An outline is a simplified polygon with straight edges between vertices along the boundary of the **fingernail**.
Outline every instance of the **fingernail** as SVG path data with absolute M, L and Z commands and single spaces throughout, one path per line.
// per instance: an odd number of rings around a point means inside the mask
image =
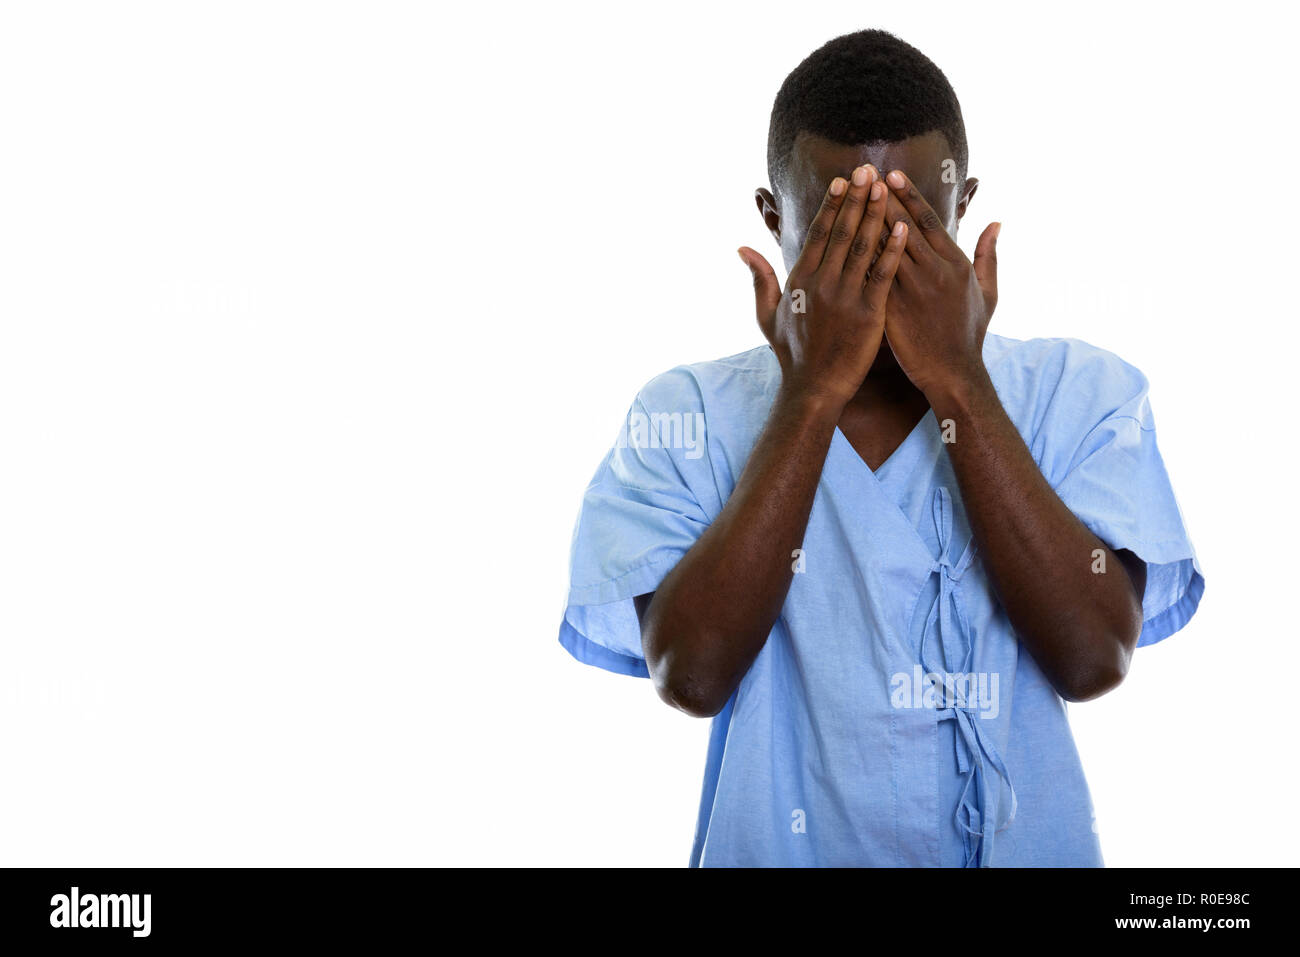
M 887 178 L 890 184 L 896 188 L 902 188 L 905 184 L 906 180 L 902 173 L 898 170 L 894 170 L 889 173 Z
M 873 201 L 879 200 L 885 189 L 883 182 L 878 181 L 873 184 L 870 193 L 870 199 Z
M 892 230 L 892 234 L 897 237 L 903 236 L 906 228 L 905 224 L 901 221 L 898 221 L 894 226 Z
M 867 185 L 869 173 L 866 167 L 858 167 L 853 171 L 852 178 L 854 185 L 859 186 Z
M 829 189 L 832 196 L 839 196 L 844 192 L 846 184 L 845 180 L 841 177 L 837 177 L 832 180 Z

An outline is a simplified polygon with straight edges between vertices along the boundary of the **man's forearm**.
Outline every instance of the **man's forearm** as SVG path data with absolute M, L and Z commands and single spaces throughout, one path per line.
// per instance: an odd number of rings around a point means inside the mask
M 722 708 L 760 651 L 781 610 L 793 576 L 793 552 L 801 547 L 811 508 L 840 410 L 834 403 L 781 393 L 724 509 L 660 585 L 642 615 L 643 649 L 659 694 L 667 702 L 688 713 L 708 717 Z
M 955 440 L 947 445 L 971 527 L 995 591 L 1019 637 L 1058 692 L 1068 700 L 1083 700 L 1108 691 L 1122 680 L 1142 626 L 1141 583 L 1133 580 L 1118 556 L 1085 527 L 1050 487 L 999 399 L 982 365 L 977 373 L 928 397 L 939 422 L 952 421 Z M 1098 548 L 1102 550 L 1105 573 L 1096 573 Z

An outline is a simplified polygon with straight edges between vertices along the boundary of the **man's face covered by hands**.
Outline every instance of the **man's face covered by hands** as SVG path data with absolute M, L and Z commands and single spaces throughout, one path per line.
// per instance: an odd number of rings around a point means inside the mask
M 828 184 L 837 176 L 847 177 L 854 168 L 867 164 L 873 165 L 882 177 L 891 170 L 903 170 L 922 193 L 942 222 L 943 227 L 955 240 L 958 224 L 979 183 L 974 178 L 960 180 L 946 137 L 936 131 L 898 141 L 850 145 L 835 143 L 814 134 L 802 133 L 796 138 L 783 183 L 777 184 L 779 199 L 765 189 L 757 190 L 756 199 L 766 224 L 780 244 L 784 264 L 788 272 L 800 255 L 809 226 L 821 206 Z
M 868 370 L 897 366 L 923 394 L 979 378 L 982 342 L 997 299 L 996 244 L 1001 224 L 991 223 L 980 236 L 972 262 L 955 242 L 957 227 L 978 185 L 975 179 L 960 181 L 944 135 L 933 131 L 897 141 L 846 145 L 808 134 L 798 135 L 776 199 L 764 188 L 756 192 L 757 207 L 780 244 L 789 279 L 783 293 L 769 263 L 747 246 L 738 251 L 754 275 L 759 325 L 794 377 L 807 366 L 806 356 L 822 350 L 825 368 L 807 375 L 815 392 L 823 378 L 836 395 L 860 387 Z M 856 343 L 842 369 L 834 360 L 844 342 Z M 897 239 L 905 248 L 899 257 L 893 245 Z

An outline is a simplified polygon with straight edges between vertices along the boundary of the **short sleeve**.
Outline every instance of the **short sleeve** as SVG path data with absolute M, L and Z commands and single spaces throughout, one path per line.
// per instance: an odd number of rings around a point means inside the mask
M 559 641 L 577 660 L 618 673 L 648 678 L 633 597 L 653 591 L 711 523 L 695 489 L 712 487 L 703 405 L 698 388 L 688 373 L 675 371 L 653 381 L 635 399 L 615 443 L 584 494 L 571 545 L 569 588 Z
M 1127 396 L 1088 432 L 1072 458 L 1068 472 L 1055 488 L 1061 499 L 1088 528 L 1111 548 L 1129 550 L 1146 562 L 1147 580 L 1143 603 L 1144 624 L 1137 646 L 1151 645 L 1180 630 L 1194 615 L 1204 590 L 1204 578 L 1157 445 L 1155 425 L 1148 398 L 1146 378 L 1126 365 Z

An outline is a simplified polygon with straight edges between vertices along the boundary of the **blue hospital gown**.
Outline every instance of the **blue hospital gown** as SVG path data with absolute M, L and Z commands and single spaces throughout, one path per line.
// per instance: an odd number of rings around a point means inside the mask
M 767 641 L 728 703 L 712 722 L 691 866 L 1101 866 L 1090 796 L 1062 701 L 1018 640 L 982 568 L 936 417 L 930 412 L 874 473 L 837 429 L 831 442 L 804 537 L 802 563 Z M 781 379 L 777 358 L 766 345 L 729 358 L 679 367 L 652 379 L 635 398 L 625 426 L 585 493 L 573 538 L 570 585 L 559 641 L 577 659 L 618 673 L 648 676 L 632 597 L 653 591 L 724 506 L 762 429 Z M 1166 638 L 1191 620 L 1205 584 L 1160 456 L 1143 374 L 1109 353 L 1074 339 L 1016 340 L 988 334 L 983 356 L 999 397 L 1044 475 L 1067 506 L 1109 547 L 1134 551 L 1148 567 L 1140 647 Z

